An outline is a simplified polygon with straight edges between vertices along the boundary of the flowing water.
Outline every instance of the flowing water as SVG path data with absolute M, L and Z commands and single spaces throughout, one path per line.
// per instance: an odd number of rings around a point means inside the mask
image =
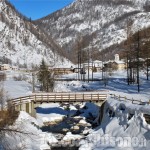
M 66 117 L 63 119 L 64 120 L 55 125 L 45 126 L 44 126 L 41 128 L 43 132 L 45 132 L 58 133 L 65 134 L 65 133 L 70 131 L 72 132 L 74 134 L 81 134 L 84 130 L 85 127 L 80 125 L 79 126 L 79 130 L 75 130 L 73 132 L 73 130 L 71 131 L 71 129 L 71 127 L 75 126 L 81 119 L 82 118 L 78 119 L 67 117 Z M 68 129 L 68 131 L 63 131 L 63 129 Z
M 55 147 L 57 148 L 54 147 L 50 149 L 53 150 L 78 150 L 80 148 L 76 147 Z

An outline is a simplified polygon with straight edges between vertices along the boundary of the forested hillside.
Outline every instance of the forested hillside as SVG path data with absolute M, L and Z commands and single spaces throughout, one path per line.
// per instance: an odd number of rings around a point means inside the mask
M 111 47 L 122 42 L 127 39 L 127 28 L 128 20 L 132 20 L 132 24 L 131 29 L 132 34 L 136 33 L 137 31 L 150 26 L 150 5 L 149 0 L 94 0 L 90 1 L 80 0 L 76 0 L 71 4 L 63 9 L 56 12 L 45 17 L 35 21 L 36 24 L 42 28 L 58 42 L 66 51 L 68 55 L 68 58 L 70 58 L 76 62 L 76 58 L 78 49 L 82 49 L 85 57 L 87 54 L 88 49 L 92 55 L 93 54 Z M 113 54 L 110 49 L 111 56 L 113 57 Z
M 65 58 L 65 54 L 62 49 L 50 36 L 46 34 L 47 33 L 32 23 L 31 21 L 32 20 L 27 18 L 18 12 L 12 4 L 11 4 L 6 0 L 1 0 L 0 5 L 0 57 L 0 61 L 3 63 L 11 63 L 14 65 L 18 65 L 26 67 L 27 66 L 29 67 L 38 65 L 41 61 L 43 57 L 49 65 L 53 66 L 68 65 L 69 61 Z

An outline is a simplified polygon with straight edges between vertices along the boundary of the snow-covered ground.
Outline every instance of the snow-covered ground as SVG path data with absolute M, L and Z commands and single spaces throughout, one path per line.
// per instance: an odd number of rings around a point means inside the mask
M 143 113 L 148 113 L 150 114 L 149 108 L 150 108 L 149 106 L 140 106 L 123 102 L 119 102 L 111 99 L 110 98 L 105 106 L 103 119 L 101 124 L 98 128 L 93 130 L 87 137 L 86 139 L 81 141 L 79 150 L 109 150 L 144 150 L 142 149 L 148 150 L 150 145 L 150 135 L 149 131 L 150 129 L 150 125 L 146 123 L 144 116 L 143 118 Z
M 68 114 L 67 111 L 65 111 L 63 107 L 61 107 L 58 103 L 46 104 L 45 103 L 36 108 L 36 117 L 37 121 L 43 124 L 45 122 L 49 122 L 60 121 L 64 119 L 62 118 Z
M 0 147 L 0 150 L 9 149 L 9 148 L 14 150 L 18 149 L 35 150 L 42 150 L 45 148 L 50 149 L 50 145 L 49 147 L 48 143 L 56 143 L 57 141 L 57 139 L 50 133 L 45 133 L 38 129 L 38 123 L 35 118 L 32 117 L 25 112 L 21 111 L 19 116 L 14 125 L 9 128 L 12 129 L 13 129 L 23 133 L 24 134 L 18 133 L 7 133 L 1 142 L 7 147 L 3 149 L 4 148 Z M 5 145 L 4 143 L 5 141 Z
M 11 71 L 4 71 L 4 72 L 6 75 L 6 81 L 1 82 L 1 84 L 3 87 L 8 98 L 12 99 L 13 98 L 21 97 L 22 96 L 26 96 L 32 94 L 32 85 L 30 84 L 32 81 L 32 76 L 31 74 L 26 72 L 15 71 L 9 70 Z M 25 80 L 21 81 L 20 80 L 18 81 L 14 80 L 14 77 L 18 77 L 19 76 L 23 76 Z
M 150 127 L 146 122 L 143 114 L 150 114 L 150 107 L 148 104 L 142 105 L 135 105 L 128 101 L 119 101 L 114 99 L 109 96 L 104 111 L 104 115 L 103 120 L 100 126 L 95 129 L 91 130 L 89 135 L 85 139 L 80 142 L 80 150 L 86 150 L 111 149 L 118 150 L 122 149 L 133 150 L 141 150 L 143 149 L 148 150 L 150 145 L 149 146 L 150 135 L 149 131 Z M 146 78 L 145 74 L 141 71 L 140 78 L 140 93 L 137 92 L 137 84 L 128 86 L 126 82 L 126 71 L 118 71 L 114 72 L 109 76 L 106 88 L 103 81 L 93 82 L 88 83 L 80 81 L 62 82 L 56 82 L 54 90 L 58 92 L 65 91 L 82 91 L 91 90 L 93 91 L 108 90 L 110 94 L 115 94 L 119 96 L 125 96 L 130 99 L 142 100 L 147 102 L 150 98 L 150 85 Z M 16 146 L 21 145 L 28 145 L 26 149 L 35 149 L 37 150 L 43 147 L 49 147 L 46 142 L 53 143 L 57 142 L 57 139 L 50 133 L 44 133 L 36 127 L 42 125 L 46 122 L 51 122 L 60 120 L 69 113 L 59 104 L 43 104 L 37 108 L 37 119 L 34 119 L 24 112 L 21 112 L 19 118 L 18 118 L 14 127 L 18 127 L 25 130 L 31 134 L 30 138 L 25 136 L 24 141 L 16 144 Z M 24 81 L 14 81 L 9 72 L 9 79 L 4 82 L 4 86 L 5 90 L 11 98 L 28 95 L 32 92 L 32 85 Z M 86 123 L 85 119 L 90 111 L 93 116 L 97 116 L 99 112 L 95 104 L 86 103 L 88 104 L 79 105 L 82 107 L 86 106 L 89 108 L 84 112 L 79 116 L 83 118 L 80 123 Z M 79 135 L 73 135 L 72 133 L 68 132 L 64 138 L 63 137 L 64 141 L 70 139 L 74 139 L 83 138 Z M 72 78 L 76 76 L 76 74 L 71 74 L 67 75 L 64 75 L 63 78 Z M 72 104 L 69 111 L 76 112 L 77 110 Z M 96 78 L 101 78 L 101 73 L 95 73 L 94 76 Z M 14 139 L 8 135 L 8 140 L 14 143 Z M 34 137 L 33 133 L 37 135 L 33 140 L 32 136 Z
M 150 81 L 148 81 L 146 80 L 146 76 L 143 71 L 140 74 L 140 91 L 138 94 L 137 88 L 137 84 L 132 85 L 128 86 L 126 80 L 126 76 L 127 74 L 125 70 L 119 70 L 121 71 L 116 71 L 111 73 L 112 75 L 107 78 L 107 84 L 105 88 L 104 81 L 94 82 L 89 82 L 91 83 L 77 81 L 65 82 L 61 82 L 56 83 L 55 91 L 81 91 L 92 90 L 90 91 L 108 90 L 110 94 L 115 94 L 119 96 L 125 96 L 128 98 L 137 100 L 148 101 L 150 98 Z M 77 74 L 75 73 L 67 75 L 63 75 L 63 78 L 77 78 Z M 101 73 L 97 72 L 98 73 L 94 73 L 94 78 L 99 79 L 101 79 L 102 76 Z M 92 78 L 92 74 L 90 72 L 90 78 Z M 85 77 L 87 80 L 87 75 Z

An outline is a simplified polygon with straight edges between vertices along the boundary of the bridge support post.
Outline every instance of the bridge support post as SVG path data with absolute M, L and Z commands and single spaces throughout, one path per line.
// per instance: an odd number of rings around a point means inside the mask
M 15 105 L 15 109 L 16 111 L 20 111 L 20 106 L 22 105 Z
M 36 112 L 35 105 L 33 101 L 31 101 L 30 106 L 30 113 L 32 117 L 36 118 Z
M 24 104 L 21 104 L 21 111 L 23 111 L 27 112 L 26 108 L 26 104 L 22 103 Z
M 104 113 L 104 109 L 105 105 L 106 102 L 105 102 L 101 105 L 100 110 L 99 114 L 100 112 L 99 121 L 100 125 L 101 125 Z
M 29 112 L 27 113 L 31 114 L 32 112 L 32 102 L 29 102 Z
M 19 111 L 22 111 L 22 99 L 20 97 L 20 104 L 19 107 L 20 105 Z
M 30 108 L 30 103 L 26 103 L 25 106 L 25 111 L 28 113 L 30 113 L 30 109 L 29 106 Z

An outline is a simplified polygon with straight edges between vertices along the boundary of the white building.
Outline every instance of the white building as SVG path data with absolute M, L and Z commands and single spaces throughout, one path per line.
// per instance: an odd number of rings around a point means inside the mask
M 9 64 L 4 64 L 0 65 L 0 70 L 10 70 L 11 68 Z
M 14 70 L 18 70 L 18 67 L 16 66 L 11 66 L 11 69 Z
M 115 60 L 114 61 L 117 65 L 118 70 L 122 70 L 125 69 L 126 65 L 126 63 L 124 61 L 120 60 L 119 55 L 120 54 L 115 54 Z
M 119 54 L 115 54 L 115 62 L 116 62 L 120 61 Z
M 94 66 L 97 68 L 102 68 L 103 66 L 103 65 L 102 61 L 96 60 L 94 61 L 93 62 Z

